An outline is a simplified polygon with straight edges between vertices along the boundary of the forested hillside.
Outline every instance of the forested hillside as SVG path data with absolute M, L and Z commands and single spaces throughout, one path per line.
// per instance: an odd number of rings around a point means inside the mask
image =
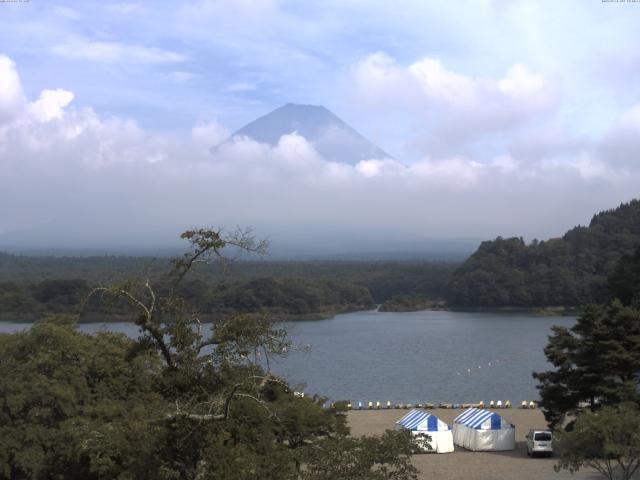
M 447 288 L 447 303 L 453 307 L 540 307 L 555 306 L 576 307 L 593 302 L 604 302 L 608 297 L 607 278 L 614 269 L 617 262 L 623 255 L 630 255 L 640 243 L 640 200 L 633 200 L 614 209 L 595 214 L 588 227 L 578 226 L 568 231 L 563 237 L 542 241 L 535 240 L 527 245 L 522 238 L 504 238 L 483 242 L 475 253 L 454 273 Z

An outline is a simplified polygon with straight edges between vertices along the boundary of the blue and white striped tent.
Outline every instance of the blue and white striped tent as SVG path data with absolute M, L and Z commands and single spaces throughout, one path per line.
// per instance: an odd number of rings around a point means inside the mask
M 431 446 L 431 450 L 438 453 L 448 453 L 454 451 L 452 434 L 450 426 L 434 415 L 423 410 L 413 409 L 396 422 L 396 428 L 410 430 L 412 434 L 417 435 L 425 433 L 430 437 L 429 445 Z
M 423 410 L 413 409 L 406 415 L 396 422 L 395 424 L 412 431 L 418 431 L 429 432 L 450 430 L 451 428 L 444 422 L 439 419 L 435 416 Z
M 486 429 L 488 428 L 494 430 L 502 428 L 502 424 L 504 420 L 498 413 L 487 410 L 476 408 L 471 408 L 466 410 L 454 419 L 454 423 L 458 423 L 463 424 L 471 428 L 479 428 Z
M 513 450 L 515 447 L 515 427 L 504 419 L 501 415 L 493 411 L 475 408 L 470 408 L 463 412 L 454 419 L 453 432 L 453 439 L 455 444 L 474 451 L 487 450 L 493 451 L 500 450 Z

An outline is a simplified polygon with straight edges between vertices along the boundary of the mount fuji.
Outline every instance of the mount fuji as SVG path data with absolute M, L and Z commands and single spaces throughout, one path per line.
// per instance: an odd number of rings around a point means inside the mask
M 237 131 L 233 136 L 244 136 L 260 143 L 264 143 L 275 146 L 283 135 L 288 135 L 294 132 L 303 137 L 327 160 L 355 165 L 362 160 L 379 159 L 392 159 L 393 157 L 371 142 L 341 119 L 323 106 L 303 105 L 288 103 L 246 125 Z

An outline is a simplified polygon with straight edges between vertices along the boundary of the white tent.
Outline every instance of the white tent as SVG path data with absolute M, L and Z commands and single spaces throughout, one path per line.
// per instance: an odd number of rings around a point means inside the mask
M 511 424 L 503 419 L 498 413 L 487 410 L 475 408 L 471 408 L 466 410 L 454 419 L 453 430 L 453 440 L 455 444 L 473 451 L 494 451 L 515 450 L 515 427 Z
M 427 450 L 439 453 L 448 453 L 454 451 L 452 432 L 449 426 L 434 415 L 422 410 L 413 409 L 405 416 L 396 422 L 396 428 L 400 430 L 405 429 L 411 431 L 412 435 L 427 434 L 431 439 L 429 443 L 432 450 Z

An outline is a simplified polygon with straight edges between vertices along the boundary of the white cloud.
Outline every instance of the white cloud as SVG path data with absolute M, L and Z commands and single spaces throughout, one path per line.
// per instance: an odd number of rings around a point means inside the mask
M 581 153 L 583 154 L 577 156 L 572 163 L 582 177 L 586 179 L 599 179 L 610 177 L 616 175 L 616 172 L 611 170 L 610 167 L 600 160 L 585 152 Z
M 30 105 L 31 112 L 36 119 L 43 122 L 47 122 L 53 119 L 61 119 L 65 107 L 70 104 L 74 97 L 73 93 L 62 89 L 57 89 L 55 90 L 43 90 L 38 99 Z
M 242 137 L 228 138 L 229 131 L 217 121 L 198 123 L 187 138 L 150 133 L 131 120 L 100 115 L 90 108 L 74 108 L 72 92 L 46 89 L 33 103 L 25 101 L 14 64 L 5 57 L 0 64 L 0 85 L 11 85 L 13 94 L 0 104 L 0 118 L 8 119 L 0 127 L 0 233 L 19 228 L 42 227 L 48 241 L 65 244 L 87 242 L 150 245 L 171 241 L 181 229 L 198 224 L 254 225 L 262 234 L 278 237 L 295 235 L 315 248 L 314 231 L 330 232 L 336 239 L 348 232 L 379 240 L 381 249 L 391 247 L 383 243 L 386 232 L 409 239 L 431 237 L 517 235 L 541 236 L 557 235 L 600 208 L 613 206 L 636 195 L 640 177 L 639 168 L 619 170 L 605 162 L 589 144 L 578 155 L 523 160 L 511 152 L 481 160 L 465 155 L 431 155 L 407 166 L 392 160 L 367 160 L 353 166 L 324 160 L 311 144 L 296 133 L 283 136 L 274 148 Z M 529 95 L 531 89 L 537 91 L 536 80 L 507 82 L 508 95 Z M 621 128 L 636 128 L 636 110 L 620 119 Z M 445 74 L 432 82 L 469 84 Z M 27 102 L 19 109 L 14 108 L 15 99 Z
M 638 168 L 640 164 L 640 103 L 633 106 L 623 113 L 619 120 L 611 126 L 599 148 L 599 156 L 606 159 L 608 163 L 624 168 Z
M 355 165 L 355 171 L 368 178 L 386 174 L 402 174 L 406 167 L 398 162 L 390 159 L 380 160 L 373 159 L 371 160 L 362 160 Z
M 415 141 L 424 152 L 426 146 L 440 153 L 451 153 L 472 142 L 491 134 L 500 134 L 511 131 L 553 110 L 558 105 L 558 92 L 541 74 L 533 73 L 522 64 L 515 64 L 499 79 L 471 77 L 446 68 L 438 58 L 425 57 L 407 66 L 399 65 L 395 59 L 384 53 L 378 52 L 367 56 L 353 67 L 353 91 L 368 110 L 404 115 L 406 122 L 419 125 Z
M 217 146 L 227 139 L 230 135 L 230 131 L 218 122 L 214 120 L 215 121 L 200 123 L 193 127 L 191 133 L 191 137 L 194 143 L 206 149 L 210 149 Z
M 505 77 L 497 82 L 498 89 L 506 95 L 514 99 L 520 99 L 526 102 L 540 100 L 543 104 L 540 108 L 546 108 L 548 104 L 552 104 L 551 99 L 549 97 L 545 80 L 542 75 L 530 73 L 524 65 L 520 64 L 516 64 L 510 68 Z
M 24 107 L 26 101 L 22 89 L 21 83 L 13 61 L 5 55 L 0 55 L 0 126 L 16 117 Z
M 110 41 L 97 41 L 76 37 L 65 43 L 56 45 L 51 48 L 52 53 L 68 59 L 77 60 L 85 60 L 108 63 L 119 62 L 124 62 L 148 64 L 167 63 L 178 63 L 186 60 L 186 56 L 176 52 L 155 47 L 149 47 L 137 45 L 133 45 Z

